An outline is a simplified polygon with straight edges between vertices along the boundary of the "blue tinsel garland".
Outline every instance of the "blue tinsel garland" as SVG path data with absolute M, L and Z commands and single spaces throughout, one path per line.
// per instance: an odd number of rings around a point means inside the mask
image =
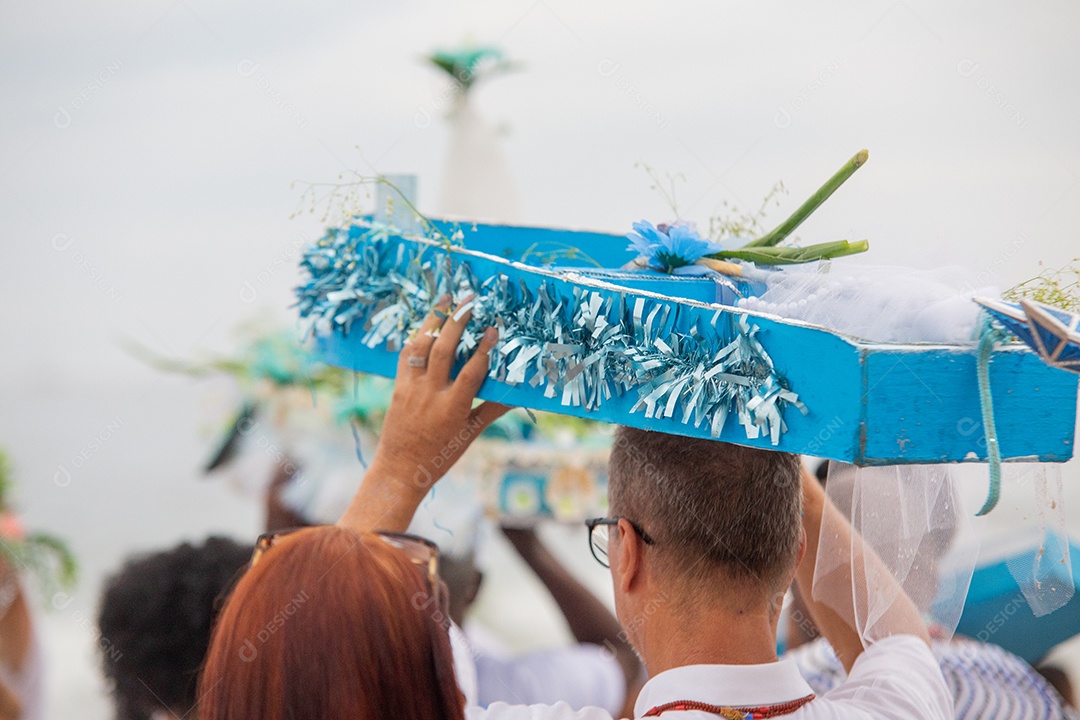
M 635 389 L 639 397 L 631 412 L 643 411 L 648 418 L 671 418 L 698 427 L 708 421 L 711 435 L 718 438 L 729 414 L 735 414 L 750 440 L 765 431 L 775 445 L 786 427 L 781 413 L 790 404 L 807 413 L 797 396 L 784 386 L 746 315 L 718 309 L 710 323 L 676 332 L 678 306 L 642 297 L 607 297 L 585 286 L 576 286 L 571 297 L 558 292 L 545 280 L 533 289 L 502 274 L 479 280 L 466 262 L 458 262 L 429 241 L 401 242 L 392 239 L 385 228 L 373 226 L 360 233 L 334 229 L 305 252 L 302 264 L 311 278 L 297 290 L 303 336 L 358 332 L 364 346 L 399 351 L 441 295 L 450 293 L 457 302 L 471 295 L 472 318 L 457 349 L 459 357 L 467 357 L 479 342 L 479 332 L 490 325 L 499 328 L 499 340 L 491 355 L 490 378 L 509 384 L 542 387 L 545 398 L 559 398 L 562 405 L 595 410 L 606 400 Z

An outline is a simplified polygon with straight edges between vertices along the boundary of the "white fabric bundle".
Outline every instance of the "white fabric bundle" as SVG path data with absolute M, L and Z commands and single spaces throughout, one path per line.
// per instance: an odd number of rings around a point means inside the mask
M 767 274 L 766 291 L 758 297 L 748 297 L 738 302 L 740 308 L 803 321 L 861 339 L 878 342 L 963 344 L 971 342 L 980 308 L 971 300 L 972 296 L 1000 297 L 996 288 L 978 286 L 976 276 L 957 267 L 922 270 L 844 264 L 841 269 L 826 261 L 815 265 L 787 267 Z

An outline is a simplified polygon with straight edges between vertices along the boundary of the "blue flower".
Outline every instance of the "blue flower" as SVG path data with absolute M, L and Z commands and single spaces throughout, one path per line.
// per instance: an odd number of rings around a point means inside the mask
M 640 256 L 651 258 L 654 248 L 661 246 L 669 238 L 646 220 L 633 223 L 633 231 L 626 236 L 631 242 L 628 249 L 635 252 Z
M 695 263 L 704 256 L 722 250 L 719 245 L 703 239 L 694 228 L 686 224 L 664 225 L 657 227 L 644 220 L 633 224 L 633 231 L 626 236 L 631 241 L 629 249 L 645 258 L 650 268 L 672 274 L 697 274 Z

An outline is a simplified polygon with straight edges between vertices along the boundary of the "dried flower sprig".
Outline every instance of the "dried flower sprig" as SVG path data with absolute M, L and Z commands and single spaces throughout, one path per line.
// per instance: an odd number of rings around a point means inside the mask
M 1074 258 L 1062 268 L 1046 268 L 1035 277 L 1022 282 L 1006 291 L 1003 296 L 1005 300 L 1018 301 L 1022 297 L 1031 299 L 1043 304 L 1048 305 L 1072 312 L 1080 311 L 1080 258 Z
M 420 233 L 447 246 L 459 244 L 462 234 L 456 224 L 452 225 L 456 230 L 448 236 L 410 201 L 405 196 L 395 184 L 383 176 L 367 176 L 354 171 L 339 174 L 337 183 L 324 182 L 320 183 L 302 182 L 304 186 L 299 199 L 299 207 L 289 217 L 293 219 L 306 211 L 312 214 L 322 208 L 321 220 L 325 222 L 332 217 L 337 217 L 336 225 L 347 227 L 357 218 L 368 212 L 368 204 L 360 199 L 371 200 L 370 187 L 380 185 L 393 189 L 396 193 L 387 197 L 386 216 L 392 217 L 395 197 L 407 207 L 421 227 Z M 297 180 L 290 185 L 295 189 Z
M 770 206 L 780 206 L 780 198 L 788 193 L 783 181 L 777 181 L 764 197 L 756 211 L 751 212 L 739 210 L 737 206 L 731 205 L 727 200 L 723 201 L 724 212 L 710 217 L 708 222 L 710 239 L 716 242 L 737 238 L 757 237 L 764 234 L 766 230 L 762 223 Z

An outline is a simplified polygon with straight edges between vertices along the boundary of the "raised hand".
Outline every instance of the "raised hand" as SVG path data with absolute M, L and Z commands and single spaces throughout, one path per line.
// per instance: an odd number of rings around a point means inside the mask
M 429 489 L 460 457 L 475 438 L 492 422 L 510 408 L 497 403 L 484 402 L 474 408 L 473 401 L 487 375 L 490 351 L 498 339 L 494 327 L 486 330 L 477 348 L 454 380 L 449 378 L 457 348 L 472 311 L 451 310 L 449 297 L 443 297 L 427 317 L 417 333 L 401 352 L 391 404 L 387 411 L 378 447 L 372 462 L 353 501 L 338 523 L 360 532 L 374 530 L 405 530 L 417 506 Z

